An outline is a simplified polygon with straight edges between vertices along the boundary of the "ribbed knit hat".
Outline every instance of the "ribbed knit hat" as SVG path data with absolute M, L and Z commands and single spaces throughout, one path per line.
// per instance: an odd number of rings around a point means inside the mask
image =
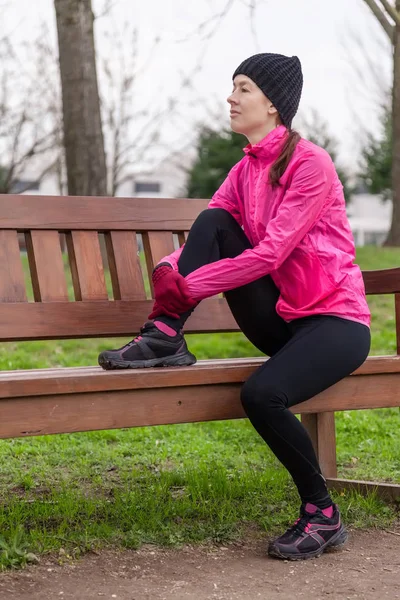
M 300 60 L 297 56 L 288 57 L 280 54 L 266 53 L 261 53 L 252 56 L 243 61 L 233 74 L 233 79 L 240 74 L 248 76 L 263 92 L 271 101 L 279 113 L 282 123 L 290 129 L 292 121 L 298 109 L 302 91 L 303 83 L 303 78 Z

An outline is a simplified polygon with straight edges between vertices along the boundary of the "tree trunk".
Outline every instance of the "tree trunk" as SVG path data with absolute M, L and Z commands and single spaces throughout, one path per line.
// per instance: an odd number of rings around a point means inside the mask
M 400 246 L 400 25 L 395 26 L 393 44 L 393 87 L 392 110 L 393 144 L 392 183 L 392 193 L 393 199 L 391 228 L 385 243 L 386 246 Z M 400 13 L 400 0 L 396 0 L 396 10 Z
M 64 135 L 68 188 L 68 195 L 107 195 L 107 175 L 96 67 L 93 26 L 94 19 L 90 0 L 54 0 L 57 24 L 63 107 Z

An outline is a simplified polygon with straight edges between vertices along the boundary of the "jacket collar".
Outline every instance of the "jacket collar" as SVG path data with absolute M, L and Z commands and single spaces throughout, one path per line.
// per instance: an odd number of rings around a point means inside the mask
M 243 150 L 247 156 L 254 158 L 262 158 L 272 160 L 278 158 L 283 141 L 283 138 L 286 136 L 287 130 L 286 126 L 280 125 L 267 134 L 261 141 L 256 144 L 252 145 L 249 143 Z

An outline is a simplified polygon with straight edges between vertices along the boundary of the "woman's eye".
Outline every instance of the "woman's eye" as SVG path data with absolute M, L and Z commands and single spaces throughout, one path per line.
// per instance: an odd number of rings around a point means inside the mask
M 247 88 L 242 88 L 243 93 L 244 92 L 248 92 L 250 90 L 245 89 Z

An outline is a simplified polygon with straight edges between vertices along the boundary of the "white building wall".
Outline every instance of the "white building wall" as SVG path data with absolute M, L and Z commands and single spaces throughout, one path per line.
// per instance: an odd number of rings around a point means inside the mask
M 392 205 L 391 201 L 385 201 L 384 203 L 379 195 L 373 195 L 365 193 L 362 193 L 353 195 L 347 209 L 349 220 L 357 246 L 370 245 L 379 245 L 383 243 L 390 228 L 392 212 Z
M 153 173 L 145 173 L 128 178 L 119 188 L 116 197 L 182 197 L 184 194 L 186 179 L 186 172 L 184 168 L 177 164 L 170 165 L 163 163 Z M 46 195 L 55 196 L 60 194 L 57 175 L 53 173 L 48 173 L 41 182 L 38 190 L 28 190 L 23 194 L 34 195 Z M 135 182 L 142 183 L 152 183 L 159 184 L 159 192 L 135 192 Z

